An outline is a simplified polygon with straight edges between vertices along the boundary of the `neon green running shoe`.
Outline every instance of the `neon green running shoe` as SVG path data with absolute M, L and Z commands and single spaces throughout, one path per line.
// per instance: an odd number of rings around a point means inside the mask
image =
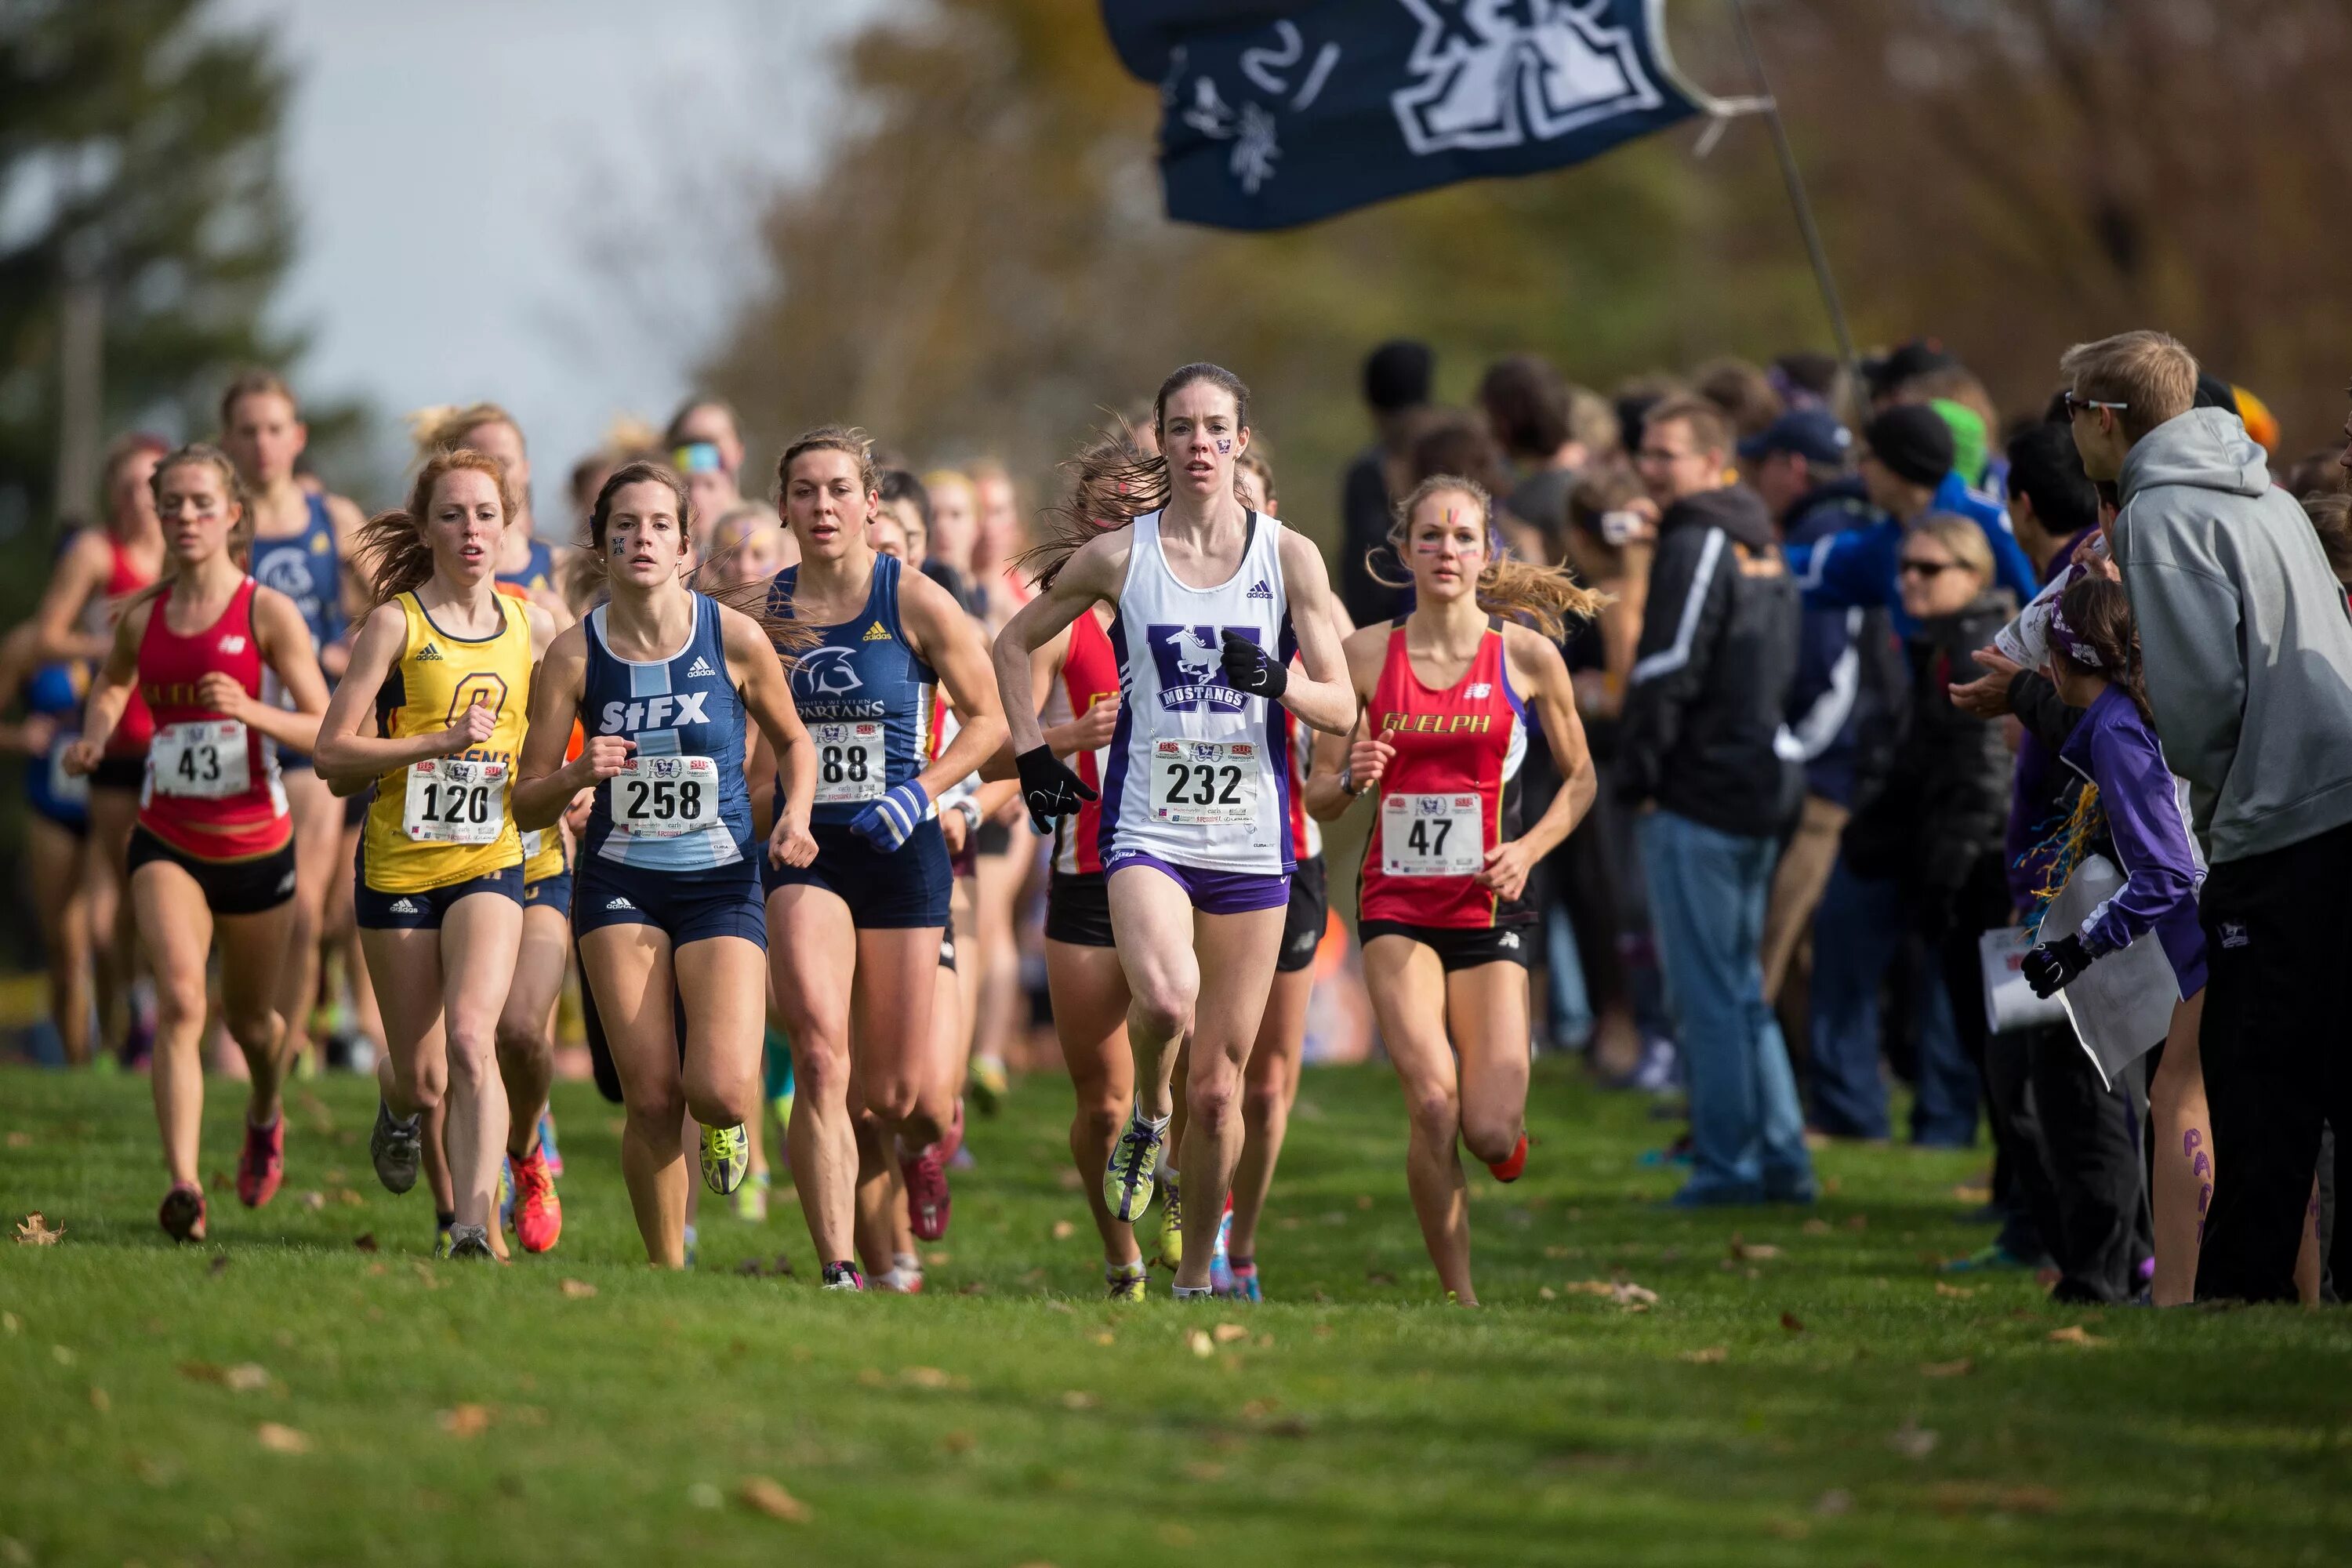
M 447 1259 L 451 1255 L 454 1244 L 453 1226 L 436 1226 L 436 1235 L 432 1255 L 436 1259 Z
M 1105 1272 L 1108 1300 L 1114 1301 L 1142 1301 L 1148 1300 L 1148 1276 L 1144 1266 L 1139 1260 L 1133 1264 L 1125 1266 L 1107 1266 Z
M 1103 1181 L 1104 1202 L 1114 1217 L 1130 1223 L 1147 1211 L 1151 1204 L 1160 1153 L 1166 1138 L 1166 1122 L 1154 1126 L 1133 1117 L 1114 1148 Z
M 769 1198 L 772 1178 L 767 1171 L 753 1173 L 751 1180 L 740 1186 L 733 1195 L 734 1211 L 738 1218 L 748 1223 L 765 1224 L 769 1215 Z
M 1171 1272 L 1181 1265 L 1183 1248 L 1183 1226 L 1181 1190 L 1172 1180 L 1168 1186 L 1165 1206 L 1165 1217 L 1160 1239 L 1160 1259 Z
M 722 1195 L 732 1194 L 741 1183 L 749 1167 L 749 1141 L 746 1128 L 740 1123 L 727 1128 L 704 1126 L 701 1135 L 700 1163 L 702 1176 L 708 1188 Z

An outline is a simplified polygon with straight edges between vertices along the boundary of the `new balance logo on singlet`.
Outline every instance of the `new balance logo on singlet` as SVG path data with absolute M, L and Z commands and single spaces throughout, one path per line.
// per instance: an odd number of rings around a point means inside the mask
M 415 656 L 415 662 L 442 661 L 444 656 L 437 650 L 437 646 L 428 643 L 424 649 Z
M 232 635 L 220 637 L 218 644 L 218 651 L 225 655 L 234 655 L 241 653 L 246 646 L 246 638 L 240 635 Z
M 705 658 L 698 656 L 690 666 L 687 673 L 688 678 L 713 678 L 715 673 Z

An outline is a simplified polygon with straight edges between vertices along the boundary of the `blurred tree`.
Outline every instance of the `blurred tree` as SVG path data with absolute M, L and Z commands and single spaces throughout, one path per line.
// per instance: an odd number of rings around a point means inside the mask
M 19 566 L 0 579 L 0 626 L 28 613 L 65 527 L 95 512 L 95 495 L 58 493 L 65 339 L 95 327 L 94 443 L 136 423 L 172 432 L 210 431 L 216 389 L 228 368 L 244 363 L 288 363 L 299 340 L 267 327 L 263 312 L 291 257 L 292 231 L 278 160 L 289 79 L 266 34 L 226 32 L 209 24 L 202 0 L 0 0 L 0 542 Z M 312 411 L 329 437 L 352 416 Z M 0 828 L 0 847 L 14 848 L 14 821 Z
M 1285 516 L 1328 533 L 1344 457 L 1369 437 L 1355 390 L 1361 356 L 1382 337 L 1416 334 L 1439 349 L 1443 391 L 1465 395 L 1488 359 L 1528 347 L 1552 354 L 1572 375 L 1601 386 L 1662 359 L 1685 361 L 1727 349 L 1765 353 L 1828 338 L 1774 179 L 1731 180 L 1687 157 L 1691 133 L 1675 133 L 1559 175 L 1452 187 L 1272 237 L 1173 226 L 1162 217 L 1152 152 L 1158 98 L 1122 71 L 1102 31 L 1097 0 L 921 0 L 870 27 L 848 51 L 845 134 L 816 179 L 779 196 L 764 230 L 773 277 L 703 371 L 769 443 L 818 420 L 856 417 L 887 445 L 928 462 L 987 449 L 1039 476 L 1088 427 L 1148 398 L 1170 368 L 1202 357 L 1229 364 L 1254 386 L 1255 425 L 1277 460 Z M 1766 154 L 1760 132 L 1724 155 Z

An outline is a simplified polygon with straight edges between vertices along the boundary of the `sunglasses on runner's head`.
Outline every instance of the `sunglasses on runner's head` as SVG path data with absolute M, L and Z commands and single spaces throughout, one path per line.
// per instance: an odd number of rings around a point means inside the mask
M 2129 406 L 2128 403 L 2118 401 L 2105 401 L 2084 398 L 2069 390 L 2063 395 L 2064 405 L 2070 418 L 2088 410 L 2103 408 L 2121 412 Z
M 673 451 L 674 465 L 681 473 L 719 472 L 722 468 L 719 451 L 714 442 L 696 442 L 680 446 Z
M 1904 558 L 1899 563 L 1899 573 L 1905 576 L 1920 576 L 1933 580 L 1947 571 L 1962 569 L 1959 563 L 1949 561 L 1937 562 L 1914 558 Z

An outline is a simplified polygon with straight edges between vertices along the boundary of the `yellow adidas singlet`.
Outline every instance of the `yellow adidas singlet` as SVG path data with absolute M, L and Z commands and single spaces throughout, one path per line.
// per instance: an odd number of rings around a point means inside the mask
M 503 595 L 497 595 L 504 629 L 485 640 L 456 637 L 436 627 L 412 591 L 394 599 L 406 618 L 406 645 L 376 699 L 380 731 L 385 738 L 408 738 L 447 729 L 478 700 L 498 716 L 489 742 L 460 753 L 383 774 L 375 784 L 363 831 L 361 859 L 366 887 L 383 893 L 421 892 L 461 882 L 520 864 L 523 848 L 508 804 L 516 761 L 524 736 L 533 642 L 525 607 Z

